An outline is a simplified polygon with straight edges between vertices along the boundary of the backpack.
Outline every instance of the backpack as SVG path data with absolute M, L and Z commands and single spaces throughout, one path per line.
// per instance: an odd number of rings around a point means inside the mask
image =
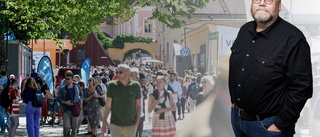
M 191 99 L 196 100 L 197 98 L 197 96 L 199 92 L 199 84 L 196 84 L 191 87 L 190 95 Z
M 33 107 L 42 107 L 42 105 L 44 102 L 44 97 L 43 93 L 39 90 L 37 90 L 35 94 L 34 99 L 33 98 L 32 103 Z
M 12 101 L 10 99 L 9 94 L 8 90 L 9 92 L 9 86 L 6 86 L 2 91 L 0 95 L 0 99 L 1 97 L 0 102 L 2 107 L 5 108 L 9 108 L 12 104 L 11 103 Z

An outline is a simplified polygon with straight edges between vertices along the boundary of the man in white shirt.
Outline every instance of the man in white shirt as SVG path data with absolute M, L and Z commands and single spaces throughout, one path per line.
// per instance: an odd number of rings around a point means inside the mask
M 181 84 L 177 81 L 176 80 L 176 73 L 172 72 L 170 74 L 170 81 L 168 81 L 168 83 L 165 87 L 166 90 L 170 90 L 172 93 L 174 98 L 174 102 L 177 104 L 178 104 L 180 99 L 181 99 L 182 91 Z M 176 118 L 176 111 L 174 111 L 172 112 L 176 122 L 177 119 Z

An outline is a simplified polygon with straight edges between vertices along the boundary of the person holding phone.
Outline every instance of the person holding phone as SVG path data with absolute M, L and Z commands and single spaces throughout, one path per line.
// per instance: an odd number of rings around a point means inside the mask
M 71 112 L 74 106 L 74 103 L 81 103 L 82 96 L 83 94 L 81 89 L 79 85 L 73 82 L 74 75 L 72 74 L 67 74 L 65 78 L 66 84 L 65 86 L 59 89 L 58 96 L 58 101 L 60 104 L 63 115 L 63 133 L 64 137 L 69 137 L 69 136 L 75 137 L 77 134 L 78 116 L 73 116 Z M 70 131 L 71 131 L 71 135 L 70 136 Z

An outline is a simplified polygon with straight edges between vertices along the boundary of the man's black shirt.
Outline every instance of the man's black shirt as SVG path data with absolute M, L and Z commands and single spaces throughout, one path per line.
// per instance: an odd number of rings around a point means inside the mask
M 277 116 L 274 123 L 280 130 L 284 130 L 296 122 L 303 107 L 308 98 L 312 97 L 312 74 L 311 65 L 310 48 L 302 32 L 291 24 L 279 17 L 271 26 L 260 32 L 256 32 L 256 23 L 253 21 L 242 26 L 234 43 L 231 49 L 232 53 L 230 57 L 229 82 L 229 86 L 232 103 L 236 104 L 240 108 L 249 113 L 259 115 Z

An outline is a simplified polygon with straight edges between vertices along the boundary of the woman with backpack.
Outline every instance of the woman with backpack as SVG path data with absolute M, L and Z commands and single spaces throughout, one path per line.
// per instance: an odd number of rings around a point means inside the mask
M 19 83 L 16 79 L 12 78 L 14 79 L 10 79 L 8 92 L 10 101 L 11 101 L 10 105 L 6 110 L 7 115 L 11 116 L 10 117 L 10 124 L 9 137 L 14 137 L 16 133 L 16 130 L 19 125 L 19 116 L 20 100 L 20 96 L 17 90 L 16 90 L 19 85 Z
M 29 77 L 26 81 L 25 84 L 25 88 L 23 92 L 24 94 L 23 98 L 23 102 L 27 104 L 25 112 L 26 114 L 26 119 L 28 135 L 30 137 L 39 137 L 40 121 L 41 107 L 33 106 L 33 104 L 32 102 L 36 99 L 35 96 L 38 90 L 39 90 L 35 79 L 33 77 Z
M 166 84 L 166 80 L 164 76 L 158 76 L 156 81 L 158 82 L 156 83 L 157 89 L 152 93 L 154 94 L 150 94 L 148 111 L 149 113 L 153 111 L 154 109 L 153 118 L 153 123 L 151 136 L 154 137 L 159 137 L 163 136 L 168 137 L 172 137 L 176 136 L 176 131 L 175 120 L 171 112 L 176 110 L 176 105 L 173 99 L 173 95 L 172 95 L 171 91 L 166 91 L 164 88 Z

